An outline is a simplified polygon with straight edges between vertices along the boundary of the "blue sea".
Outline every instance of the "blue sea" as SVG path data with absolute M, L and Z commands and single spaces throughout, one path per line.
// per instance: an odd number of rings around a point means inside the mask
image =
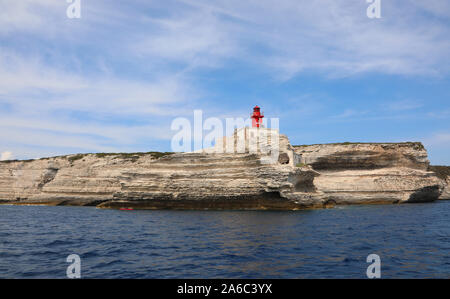
M 87 207 L 4 206 L 0 206 L 0 278 L 66 278 L 66 269 L 70 264 L 65 260 L 71 253 L 81 256 L 81 278 L 366 278 L 367 257 L 370 253 L 381 256 L 381 278 L 450 278 L 450 201 L 441 201 L 433 203 L 423 204 L 352 206 L 330 209 L 307 211 L 133 211 L 105 210 Z

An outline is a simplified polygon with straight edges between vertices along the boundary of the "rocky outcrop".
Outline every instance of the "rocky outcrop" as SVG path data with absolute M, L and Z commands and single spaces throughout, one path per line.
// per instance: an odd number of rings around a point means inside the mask
M 237 208 L 248 209 L 292 209 L 309 207 L 311 203 L 305 204 L 288 200 L 282 193 L 290 190 L 293 182 L 302 180 L 312 185 L 314 171 L 298 169 L 293 167 L 285 167 L 280 164 L 270 165 L 261 165 L 260 155 L 246 153 L 240 154 L 223 154 L 179 153 L 157 159 L 150 155 L 144 154 L 133 160 L 114 155 L 99 157 L 94 154 L 83 155 L 82 159 L 70 161 L 73 156 L 61 157 L 25 162 L 0 163 L 0 197 L 4 202 L 20 204 L 87 205 L 99 205 L 103 207 L 116 207 L 131 206 L 137 208 L 155 209 L 160 208 L 214 208 L 233 209 Z
M 324 197 L 337 204 L 372 203 L 382 203 L 421 202 L 432 201 L 438 198 L 443 189 L 442 181 L 432 172 L 428 170 L 427 152 L 421 143 L 350 143 L 301 146 L 295 147 L 295 151 L 299 156 L 300 163 L 310 166 L 320 174 L 314 181 L 317 190 L 324 193 Z
M 191 153 L 162 154 L 152 153 L 124 154 L 96 154 L 74 155 L 29 161 L 16 161 L 0 162 L 0 199 L 4 203 L 62 205 L 87 205 L 109 208 L 132 207 L 136 209 L 162 209 L 166 208 L 185 209 L 300 209 L 328 207 L 341 204 L 423 202 L 437 199 L 442 191 L 443 185 L 433 172 L 429 171 L 426 151 L 419 143 L 385 144 L 366 144 L 320 145 L 293 147 L 285 135 L 276 135 L 279 140 L 279 154 L 273 164 L 267 164 L 267 156 L 273 154 L 273 150 L 251 152 L 247 143 L 242 153 L 219 153 L 210 149 Z M 224 138 L 224 145 L 233 143 Z
M 443 191 L 440 197 L 440 199 L 446 200 L 450 200 L 450 177 L 447 177 L 444 182 L 445 182 L 444 190 Z
M 296 146 L 294 151 L 301 156 L 300 162 L 307 164 L 318 170 L 327 171 L 352 170 L 369 170 L 399 167 L 423 170 L 427 170 L 429 163 L 426 150 L 421 143 L 406 142 L 404 143 L 351 143 L 325 144 L 302 146 Z
M 432 171 L 442 180 L 444 187 L 442 194 L 441 193 L 440 199 L 446 200 L 450 200 L 450 166 L 430 166 L 428 170 Z

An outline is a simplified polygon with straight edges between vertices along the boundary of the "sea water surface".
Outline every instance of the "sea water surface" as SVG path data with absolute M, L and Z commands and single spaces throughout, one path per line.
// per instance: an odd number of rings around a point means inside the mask
M 132 211 L 105 210 L 88 207 L 0 206 L 0 278 L 66 278 L 67 255 L 78 254 L 81 259 L 81 278 L 366 278 L 367 258 L 368 254 L 378 254 L 381 259 L 381 278 L 450 278 L 450 201 L 440 201 L 435 203 L 420 204 L 361 206 L 342 207 L 331 209 L 307 211 Z

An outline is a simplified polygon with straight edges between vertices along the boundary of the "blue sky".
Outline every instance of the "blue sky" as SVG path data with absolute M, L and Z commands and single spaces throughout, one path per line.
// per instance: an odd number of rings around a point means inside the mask
M 450 2 L 446 0 L 382 0 L 382 19 L 369 19 L 366 15 L 367 4 L 365 0 L 277 0 L 187 0 L 131 1 L 81 0 L 81 19 L 69 19 L 66 15 L 66 0 L 0 0 L 0 151 L 3 157 L 23 159 L 83 152 L 101 152 L 170 151 L 170 138 L 176 133 L 170 130 L 171 121 L 177 117 L 193 117 L 193 109 L 202 109 L 205 117 L 247 117 L 255 104 L 261 105 L 267 117 L 279 117 L 281 133 L 288 134 L 292 144 L 307 144 L 350 141 L 367 142 L 421 141 L 427 147 L 432 164 L 450 164 Z

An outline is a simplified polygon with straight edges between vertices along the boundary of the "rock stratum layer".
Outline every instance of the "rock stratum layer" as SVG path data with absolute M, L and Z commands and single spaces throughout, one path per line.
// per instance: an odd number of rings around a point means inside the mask
M 450 200 L 450 177 L 447 177 L 444 182 L 445 182 L 445 186 L 443 191 L 440 197 L 440 199 L 446 200 Z
M 443 191 L 439 199 L 450 200 L 450 177 L 447 177 L 445 181 L 445 186 Z
M 27 161 L 0 161 L 0 199 L 2 203 L 11 204 L 79 205 L 113 208 L 129 207 L 136 209 L 268 209 L 290 210 L 327 207 L 343 204 L 357 204 L 427 202 L 439 199 L 446 184 L 433 172 L 428 170 L 427 152 L 420 143 L 377 144 L 337 144 L 302 146 L 292 147 L 286 136 L 280 134 L 280 154 L 277 164 L 262 164 L 262 153 L 239 153 L 223 154 L 200 152 L 159 155 L 155 153 L 127 154 L 96 154 L 74 155 Z
M 436 200 L 442 194 L 445 184 L 434 172 L 429 171 L 429 163 L 426 150 L 421 143 L 409 143 L 387 143 L 353 144 L 349 143 L 316 145 L 295 147 L 296 153 L 301 156 L 300 162 L 308 165 L 322 174 L 313 181 L 317 190 L 323 192 L 327 198 L 334 201 L 338 204 L 344 204 L 382 202 L 400 203 L 405 202 L 424 202 Z

